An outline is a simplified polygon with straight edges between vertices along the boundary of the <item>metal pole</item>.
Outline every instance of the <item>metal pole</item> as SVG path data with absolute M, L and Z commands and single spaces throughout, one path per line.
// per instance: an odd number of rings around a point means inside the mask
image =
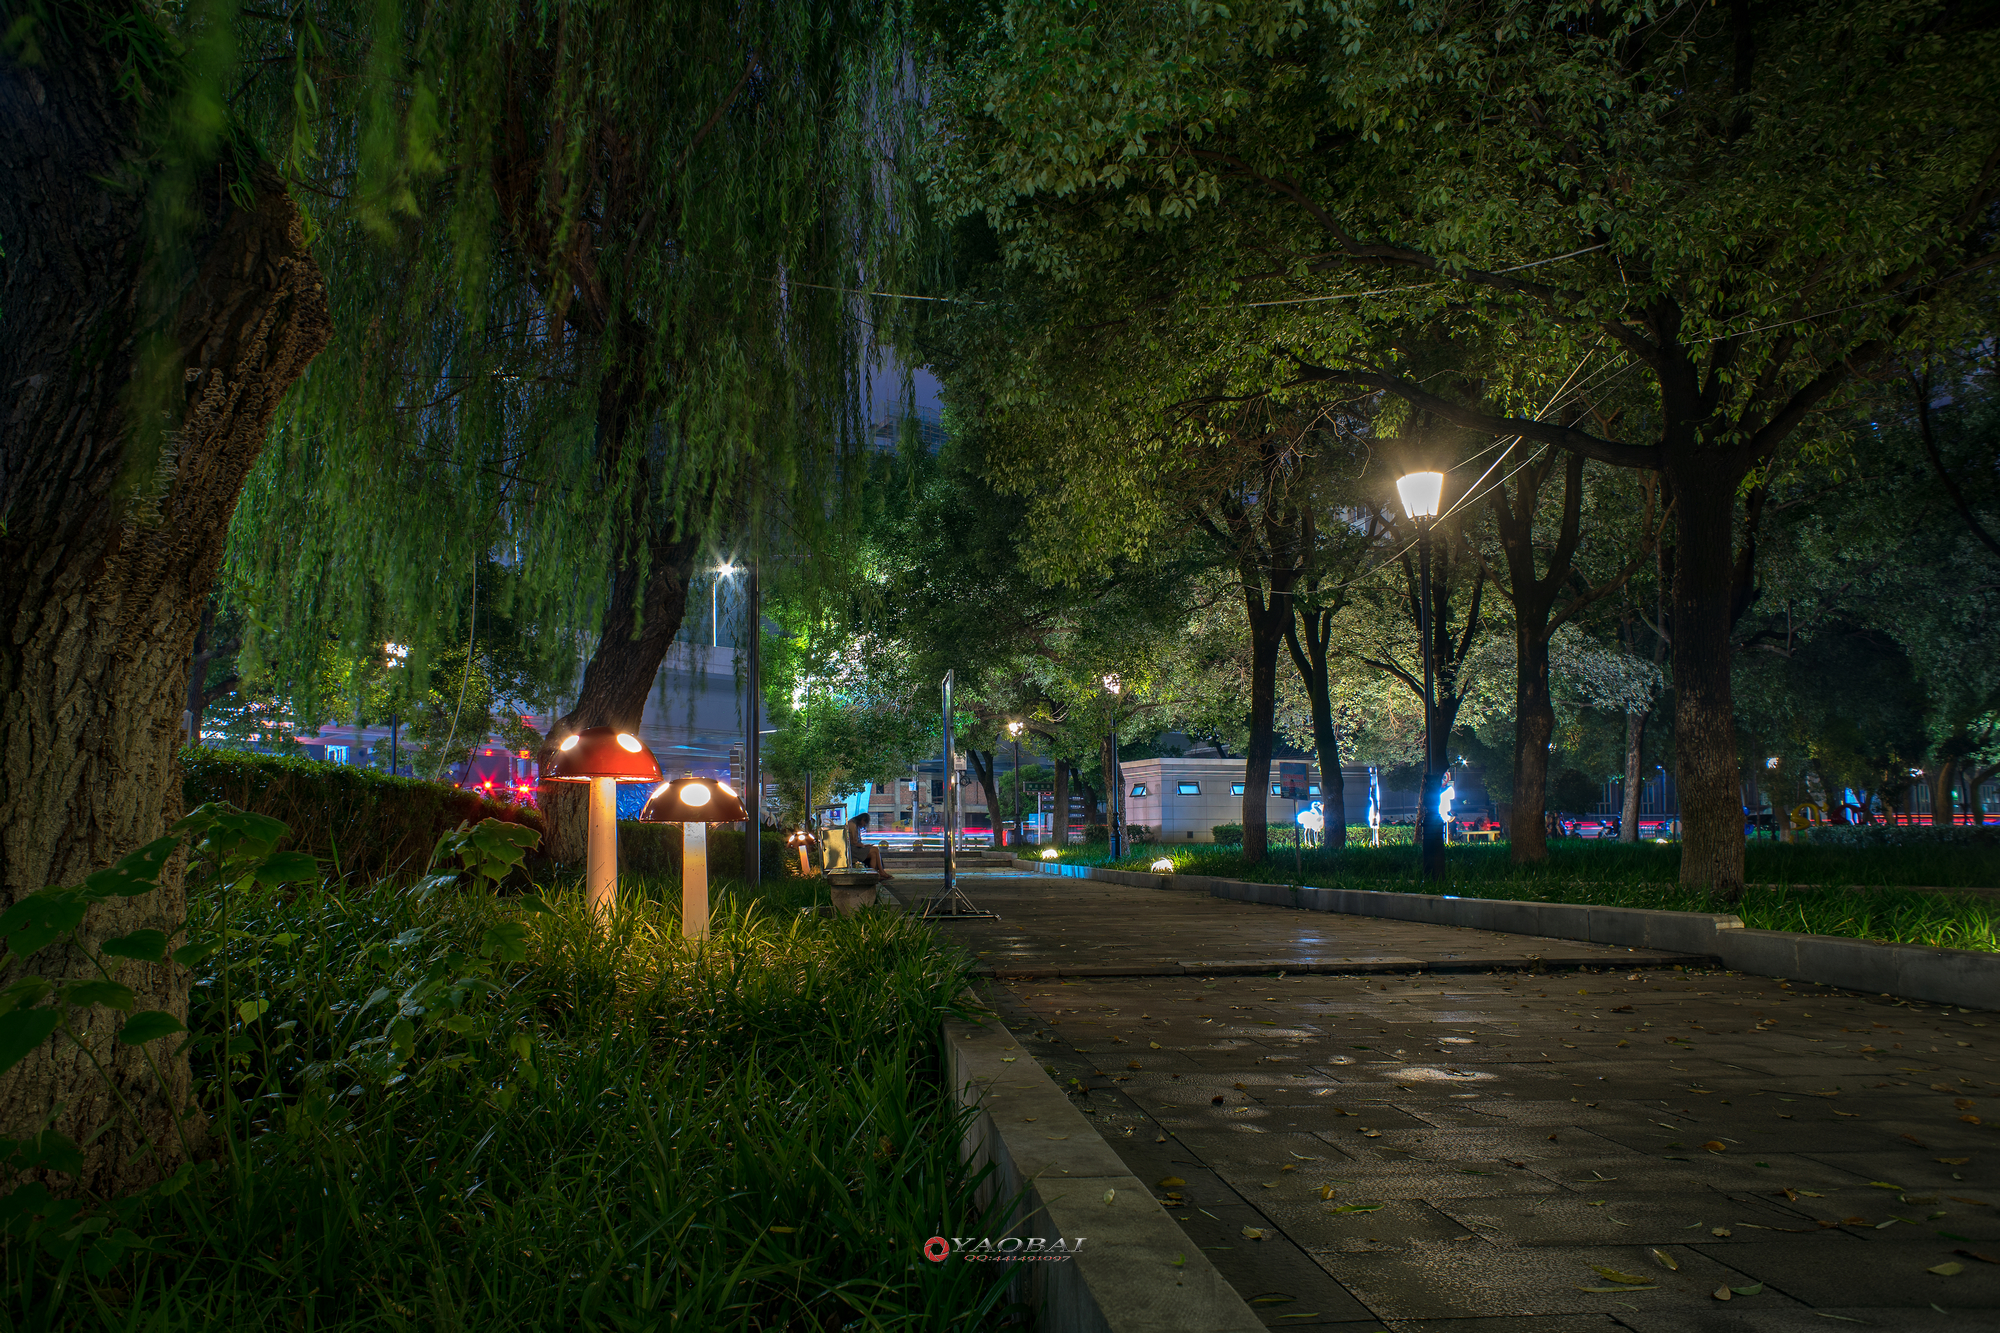
M 761 818 L 762 808 L 760 734 L 761 703 L 760 662 L 760 593 L 758 567 L 754 558 L 749 565 L 747 580 L 747 669 L 748 687 L 745 756 L 746 812 L 749 816 L 746 825 L 744 877 L 753 888 L 761 883 Z
M 955 804 L 955 774 L 952 770 L 953 745 L 952 702 L 954 671 L 947 671 L 942 683 L 942 705 L 945 791 L 944 846 L 944 884 L 942 898 L 949 899 L 955 886 L 955 847 L 952 832 L 952 814 Z
M 1018 842 L 1025 837 L 1021 809 L 1022 799 L 1020 766 L 1020 745 L 1018 733 L 1015 734 L 1013 745 L 1013 775 L 1016 800 L 1015 837 Z
M 1417 520 L 1419 534 L 1420 598 L 1419 616 L 1424 682 L 1424 759 L 1417 830 L 1422 879 L 1441 880 L 1443 875 L 1441 840 L 1434 849 L 1432 835 L 1437 829 L 1438 776 L 1434 760 L 1434 666 L 1432 649 L 1431 562 L 1430 536 L 1431 519 L 1421 518 Z

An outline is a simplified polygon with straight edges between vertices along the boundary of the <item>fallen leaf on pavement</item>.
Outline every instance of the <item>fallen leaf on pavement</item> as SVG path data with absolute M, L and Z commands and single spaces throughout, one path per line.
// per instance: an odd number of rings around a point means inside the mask
M 2000 1265 L 2000 1256 L 1991 1255 L 1967 1249 L 1959 1249 L 1954 1251 L 1955 1254 L 1971 1258 L 1986 1263 Z
M 1712 1294 L 1713 1298 L 1720 1301 L 1729 1301 L 1732 1297 L 1732 1293 L 1728 1287 L 1724 1286 L 1716 1289 Z
M 1933 1160 L 1939 1163 L 1949 1165 L 1958 1166 L 1966 1164 L 1972 1160 L 1968 1157 L 1962 1157 L 1960 1158 L 1938 1158 Z
M 1648 1277 L 1628 1274 L 1606 1266 L 1593 1266 L 1593 1271 L 1606 1280 L 1629 1285 L 1650 1285 L 1654 1280 Z
M 1158 1187 L 1163 1189 L 1183 1187 L 1186 1183 L 1182 1178 L 1170 1175 L 1163 1178 L 1157 1182 Z
M 1652 1286 L 1640 1287 L 1619 1286 L 1601 1287 L 1592 1287 L 1578 1286 L 1574 1288 L 1584 1293 L 1603 1294 L 1623 1294 L 1638 1290 L 1652 1290 L 1657 1288 Z
M 1320 1198 L 1323 1200 L 1329 1200 L 1335 1197 L 1336 1192 L 1332 1186 L 1328 1185 L 1322 1185 L 1320 1189 Z
M 1246 1226 L 1242 1228 L 1241 1234 L 1244 1238 L 1254 1240 L 1262 1240 L 1266 1237 L 1264 1230 L 1257 1228 Z
M 1151 1049 L 1162 1049 L 1159 1043 L 1150 1040 L 1148 1044 Z
M 1715 1140 L 1711 1140 L 1700 1145 L 1705 1149 L 1714 1153 L 1721 1153 L 1726 1151 L 1726 1145 L 1719 1141 Z
M 1735 1295 L 1748 1297 L 1760 1294 L 1765 1289 L 1762 1283 L 1747 1286 L 1730 1288 Z
M 1932 1274 L 1945 1277 L 1954 1276 L 1963 1271 L 1963 1265 L 1955 1262 L 1947 1262 L 1930 1267 L 1926 1271 Z
M 1372 1138 L 1381 1136 L 1381 1131 L 1369 1128 L 1363 1128 L 1358 1131 L 1364 1136 Z
M 1656 1262 L 1670 1271 L 1678 1271 L 1680 1266 L 1678 1262 L 1671 1254 L 1655 1248 L 1651 1253 Z

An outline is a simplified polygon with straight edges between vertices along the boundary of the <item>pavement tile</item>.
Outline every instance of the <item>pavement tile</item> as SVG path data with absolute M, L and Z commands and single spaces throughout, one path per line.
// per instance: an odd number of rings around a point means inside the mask
M 1718 1286 L 1752 1284 L 1738 1267 L 1690 1249 L 1677 1253 L 1680 1271 L 1670 1273 L 1652 1262 L 1641 1248 L 1630 1246 L 1568 1247 L 1508 1247 L 1474 1239 L 1420 1243 L 1371 1251 L 1313 1252 L 1324 1268 L 1371 1309 L 1389 1319 L 1436 1319 L 1594 1313 L 1612 1315 L 1668 1309 L 1707 1311 L 1714 1303 L 1712 1293 Z M 1636 1287 L 1607 1280 L 1596 1271 L 1599 1267 L 1653 1280 L 1649 1287 Z M 1772 1307 L 1793 1303 L 1784 1295 L 1763 1298 Z
M 1180 1224 L 1241 1293 L 1296 1298 L 1255 1305 L 1268 1326 L 1439 1333 L 1826 1329 L 1850 1318 L 1881 1328 L 1981 1328 L 2000 1303 L 2000 1267 L 1953 1251 L 2000 1254 L 2000 1155 L 1986 1146 L 2000 1125 L 2000 1026 L 1988 1015 L 1719 972 L 1656 967 L 1628 954 L 1586 971 L 1039 978 L 988 987 L 1010 1029 L 1065 1081 L 1076 1103 L 1142 1180 L 1182 1179 Z M 1019 880 L 967 882 L 972 898 L 998 908 L 1013 957 L 1088 954 L 1111 970 L 1123 959 L 1316 959 L 1332 950 L 1434 966 L 1449 952 L 1527 966 L 1550 942 L 1221 902 L 1192 894 Z M 990 955 L 994 922 L 942 926 Z M 1598 1265 L 1653 1280 L 1644 1290 L 1602 1279 Z M 1717 1302 L 1713 1290 L 1761 1283 L 1764 1293 Z M 1655 1247 L 1678 1257 L 1678 1273 L 1652 1263 Z M 1952 1261 L 1964 1267 L 1951 1277 L 1924 1271 Z

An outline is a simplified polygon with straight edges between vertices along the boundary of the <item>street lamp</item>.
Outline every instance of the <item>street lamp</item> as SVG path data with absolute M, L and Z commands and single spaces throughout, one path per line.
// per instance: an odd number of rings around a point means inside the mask
M 1123 826 L 1119 810 L 1121 793 L 1117 751 L 1116 699 L 1122 692 L 1122 679 L 1115 673 L 1107 673 L 1101 679 L 1112 700 L 1108 710 L 1108 731 L 1106 745 L 1107 816 L 1110 859 L 1114 863 L 1121 857 L 1123 842 Z
M 1419 624 L 1423 669 L 1424 764 L 1418 814 L 1421 876 L 1428 881 L 1443 879 L 1443 841 L 1438 809 L 1440 775 L 1434 754 L 1442 738 L 1435 737 L 1434 673 L 1431 616 L 1430 530 L 1439 512 L 1444 476 L 1439 471 L 1409 473 L 1398 479 L 1397 488 L 1407 514 L 1417 527 L 1419 554 Z
M 564 738 L 543 774 L 544 780 L 590 782 L 587 845 L 586 901 L 594 912 L 607 915 L 615 903 L 617 888 L 617 840 L 616 785 L 625 782 L 658 782 L 661 773 L 652 752 L 636 737 L 609 727 L 590 727 Z
M 1022 798 L 1020 764 L 1020 737 L 1024 729 L 1024 723 L 1017 721 L 1008 724 L 1007 729 L 1013 741 L 1013 784 L 1015 788 L 1015 821 L 1014 837 L 1018 841 L 1024 838 L 1024 831 L 1021 812 Z
M 712 647 L 719 647 L 719 589 L 721 578 L 732 576 L 740 570 L 727 560 L 724 565 L 717 567 L 713 572 L 718 576 L 712 583 L 711 608 Z
M 653 792 L 639 817 L 642 822 L 669 822 L 682 824 L 683 860 L 682 885 L 683 937 L 700 939 L 708 934 L 709 908 L 706 827 L 712 823 L 730 823 L 748 818 L 745 806 L 728 784 L 717 780 L 698 778 L 692 775 L 664 783 Z

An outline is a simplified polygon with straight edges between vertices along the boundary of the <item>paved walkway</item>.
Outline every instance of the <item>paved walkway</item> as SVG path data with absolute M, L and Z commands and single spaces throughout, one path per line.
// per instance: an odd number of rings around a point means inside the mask
M 1558 948 L 1545 940 L 1306 913 L 1077 880 L 1005 875 L 967 879 L 965 890 L 1004 919 L 944 925 L 1004 974 L 1052 959 L 1101 974 L 988 982 L 990 1000 L 1140 1178 L 1160 1182 L 1157 1194 L 1270 1327 L 1433 1333 L 1832 1329 L 1856 1325 L 1899 1330 L 2000 1329 L 2000 1029 L 1993 1015 L 1668 966 L 1623 950 L 1601 950 L 1588 971 L 1423 973 L 1433 965 L 1554 966 Z M 1361 963 L 1402 972 L 1297 975 L 1107 975 L 1168 960 Z M 930 891 L 925 881 L 897 882 L 906 901 Z
M 999 913 L 1000 919 L 954 922 L 952 929 L 975 954 L 981 974 L 1012 978 L 1300 972 L 1458 972 L 1527 967 L 1614 966 L 1694 961 L 1682 955 L 1573 941 L 1277 909 L 1215 898 L 1198 891 L 1136 888 L 1097 880 L 1012 871 L 960 879 L 974 905 Z M 941 881 L 899 874 L 892 888 L 913 907 L 939 890 Z

